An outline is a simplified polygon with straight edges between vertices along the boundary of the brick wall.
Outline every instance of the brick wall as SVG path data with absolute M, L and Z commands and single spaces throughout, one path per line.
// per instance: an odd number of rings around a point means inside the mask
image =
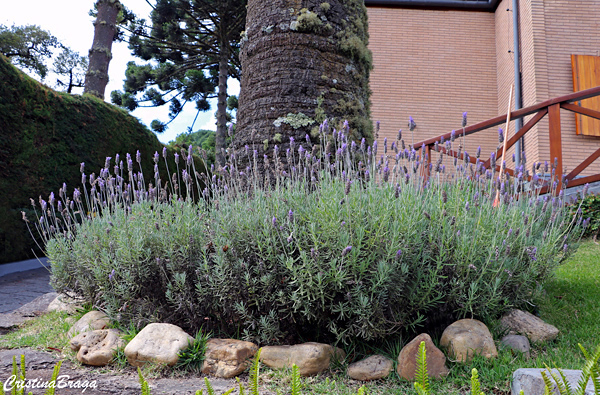
M 374 69 L 371 75 L 370 84 L 372 91 L 372 119 L 381 123 L 380 141 L 384 138 L 395 139 L 398 129 L 404 129 L 403 137 L 408 144 L 412 142 L 412 135 L 407 129 L 408 117 L 412 116 L 417 124 L 414 136 L 414 142 L 460 128 L 463 110 L 468 112 L 468 123 L 472 124 L 496 116 L 498 105 L 496 95 L 497 80 L 496 76 L 495 21 L 494 13 L 369 7 L 368 12 L 369 17 L 370 47 L 374 56 Z M 481 145 L 483 152 L 489 153 L 497 144 L 497 134 L 492 130 L 477 138 L 467 137 L 467 150 L 473 157 L 476 146 Z
M 462 111 L 469 111 L 469 125 L 507 112 L 509 89 L 514 80 L 513 36 L 513 20 L 511 0 L 502 0 L 495 13 L 479 12 L 369 7 L 370 47 L 374 55 L 374 68 L 371 78 L 373 120 L 381 122 L 380 140 L 395 138 L 398 128 L 406 129 L 408 117 L 413 116 L 418 124 L 414 137 L 415 141 L 441 134 L 459 126 Z M 529 106 L 550 98 L 571 93 L 573 88 L 570 54 L 600 55 L 600 0 L 519 0 L 519 16 L 523 107 Z M 600 137 L 576 136 L 574 114 L 562 109 L 561 118 L 563 153 L 563 171 L 569 171 L 600 147 Z M 529 168 L 534 161 L 549 160 L 548 121 L 546 117 L 526 135 L 525 148 Z M 486 158 L 497 145 L 497 134 L 495 128 L 467 139 L 467 150 L 472 153 L 477 145 L 481 145 Z M 583 175 L 600 173 L 600 159 L 598 159 Z M 411 133 L 404 131 L 405 140 L 410 143 L 412 139 Z M 510 128 L 510 135 L 515 134 L 514 121 Z M 508 159 L 515 150 L 509 150 Z
M 547 66 L 545 74 L 541 73 L 540 79 L 546 77 L 549 97 L 561 96 L 573 92 L 572 72 L 570 54 L 600 55 L 600 0 L 531 0 L 536 6 L 543 10 L 544 16 L 544 24 L 535 26 L 539 31 L 540 41 L 545 41 L 545 59 Z M 583 160 L 600 147 L 600 137 L 576 135 L 574 114 L 565 110 L 561 110 L 561 122 L 563 153 L 563 166 L 565 170 L 570 171 Z M 596 160 L 582 175 L 588 175 L 600 173 L 600 160 Z M 549 157 L 549 148 L 548 139 L 540 141 L 539 149 L 542 156 Z

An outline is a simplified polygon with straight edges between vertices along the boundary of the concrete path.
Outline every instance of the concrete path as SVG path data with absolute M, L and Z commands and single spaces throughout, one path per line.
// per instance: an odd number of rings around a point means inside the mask
M 48 269 L 42 267 L 37 269 L 14 273 L 7 274 L 0 277 L 0 314 L 5 314 L 13 311 L 30 302 L 36 298 L 45 294 L 54 291 L 49 284 L 50 274 Z

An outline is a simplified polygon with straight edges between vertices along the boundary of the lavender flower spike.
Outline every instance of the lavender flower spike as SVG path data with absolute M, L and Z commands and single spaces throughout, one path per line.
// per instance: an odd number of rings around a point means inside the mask
M 396 254 L 396 258 L 398 259 L 400 258 L 402 254 L 402 250 L 400 249 L 399 249 Z
M 466 127 L 467 123 L 467 112 L 463 112 L 462 117 L 462 126 L 463 128 Z
M 112 270 L 108 277 L 109 281 L 113 281 L 112 280 L 115 274 L 115 270 L 113 268 Z
M 408 126 L 410 131 L 412 131 L 416 128 L 416 124 L 412 116 L 409 116 L 409 121 Z
M 352 246 L 347 246 L 342 252 L 342 257 L 346 256 L 352 249 Z
M 275 226 L 276 228 L 277 224 L 277 218 L 275 216 L 272 218 L 272 222 L 273 226 Z

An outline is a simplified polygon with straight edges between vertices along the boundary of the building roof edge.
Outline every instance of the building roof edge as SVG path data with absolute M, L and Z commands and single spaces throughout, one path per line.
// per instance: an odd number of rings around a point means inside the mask
M 397 7 L 424 8 L 451 9 L 456 9 L 480 11 L 494 11 L 499 4 L 499 0 L 365 0 L 365 4 L 367 7 L 372 6 Z

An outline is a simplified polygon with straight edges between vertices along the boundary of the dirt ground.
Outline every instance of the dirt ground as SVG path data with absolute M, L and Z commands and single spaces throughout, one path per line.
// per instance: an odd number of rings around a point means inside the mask
M 64 361 L 61 367 L 56 393 L 58 395 L 72 395 L 76 394 L 97 395 L 105 394 L 138 395 L 142 392 L 136 369 L 131 368 L 121 373 L 112 372 L 96 367 L 81 367 L 75 366 L 68 361 Z M 44 394 L 47 389 L 39 388 L 39 383 L 49 382 L 54 368 L 59 360 L 57 353 L 25 349 L 14 349 L 12 350 L 0 350 L 0 382 L 5 383 L 5 392 L 10 394 L 10 389 L 6 385 L 12 374 L 13 356 L 16 356 L 18 364 L 22 354 L 25 355 L 26 365 L 26 381 L 32 380 L 33 386 L 26 389 L 25 393 L 31 392 L 35 395 Z M 176 378 L 147 378 L 151 393 L 155 395 L 172 394 L 193 394 L 200 389 L 206 390 L 203 377 L 192 375 L 188 377 Z M 210 378 L 210 382 L 216 393 L 220 394 L 233 387 L 237 387 L 237 381 L 230 379 L 224 379 Z

